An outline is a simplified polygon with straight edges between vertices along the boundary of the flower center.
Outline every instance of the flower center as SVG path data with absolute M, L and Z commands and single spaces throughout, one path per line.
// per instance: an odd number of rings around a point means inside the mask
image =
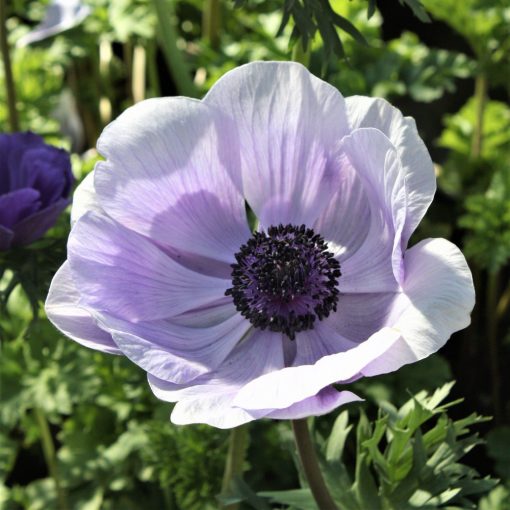
M 320 321 L 336 309 L 339 292 L 337 288 L 338 279 L 341 275 L 340 264 L 327 249 L 327 245 L 322 237 L 303 225 L 297 226 L 289 225 L 270 226 L 267 232 L 257 232 L 243 245 L 235 256 L 237 263 L 232 264 L 232 286 L 224 293 L 231 296 L 238 311 L 256 327 L 286 334 L 293 341 L 297 332 L 312 329 L 317 317 Z

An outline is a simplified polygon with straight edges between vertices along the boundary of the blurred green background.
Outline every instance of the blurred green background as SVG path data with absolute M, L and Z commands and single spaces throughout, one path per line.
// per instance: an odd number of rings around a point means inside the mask
M 356 390 L 368 400 L 364 404 L 349 407 L 350 420 L 357 423 L 362 409 L 374 421 L 383 401 L 401 407 L 416 391 L 434 390 L 450 380 L 457 380 L 449 399 L 465 398 L 447 413 L 451 421 L 473 413 L 494 417 L 491 421 L 472 420 L 487 443 L 471 450 L 471 443 L 462 450 L 463 464 L 501 481 L 480 489 L 482 496 L 417 504 L 413 508 L 473 508 L 497 510 L 510 509 L 510 137 L 510 0 L 340 0 L 203 0 L 85 0 L 90 13 L 72 28 L 24 46 L 23 42 L 45 16 L 48 1 L 12 0 L 4 3 L 20 129 L 36 131 L 50 142 L 72 150 L 74 175 L 81 181 L 98 159 L 94 144 L 103 127 L 134 102 L 160 95 L 202 96 L 225 71 L 252 60 L 298 60 L 347 96 L 357 94 L 384 97 L 414 118 L 437 167 L 438 189 L 435 201 L 411 243 L 427 237 L 446 237 L 463 248 L 473 272 L 478 299 L 469 328 L 455 335 L 440 354 L 397 373 L 356 383 Z M 45 239 L 29 249 L 0 255 L 0 340 L 0 509 L 172 509 L 197 510 L 218 508 L 217 496 L 224 470 L 228 432 L 201 426 L 176 427 L 169 423 L 170 406 L 155 399 L 147 386 L 144 373 L 126 360 L 92 352 L 65 339 L 46 321 L 41 307 L 52 275 L 64 259 L 69 217 L 64 217 Z M 251 425 L 245 479 L 252 491 L 294 489 L 300 485 L 287 423 L 256 422 Z M 350 433 L 345 446 L 345 470 L 359 482 L 363 474 L 354 458 L 364 429 L 360 424 L 357 439 Z M 4 68 L 0 69 L 0 129 L 10 131 Z M 340 411 L 316 421 L 317 438 L 328 432 Z M 370 479 L 382 480 L 371 449 Z M 289 501 L 273 508 L 309 508 Z M 263 508 L 262 503 L 252 500 L 245 508 Z M 359 510 L 373 510 L 366 500 Z

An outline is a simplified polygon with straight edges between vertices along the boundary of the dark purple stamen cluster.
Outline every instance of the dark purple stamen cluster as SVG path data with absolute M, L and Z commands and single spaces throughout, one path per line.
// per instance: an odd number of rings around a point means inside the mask
M 327 245 L 322 237 L 304 226 L 281 225 L 269 227 L 268 232 L 256 232 L 235 256 L 237 263 L 232 265 L 232 287 L 224 293 L 231 296 L 238 311 L 256 327 L 286 334 L 292 341 L 297 332 L 312 329 L 317 317 L 320 321 L 336 309 L 338 298 L 338 279 L 341 275 L 339 263 L 327 249 Z

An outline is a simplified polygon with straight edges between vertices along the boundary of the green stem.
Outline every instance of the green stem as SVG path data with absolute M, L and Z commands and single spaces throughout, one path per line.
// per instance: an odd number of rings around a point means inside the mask
M 306 67 L 308 67 L 310 62 L 311 54 L 311 41 L 308 41 L 307 49 L 305 50 L 303 46 L 303 42 L 300 38 L 294 45 L 292 52 L 292 60 L 300 63 Z
M 487 100 L 488 81 L 484 73 L 477 74 L 475 81 L 475 92 L 476 110 L 475 125 L 473 135 L 471 150 L 471 155 L 474 159 L 479 158 L 482 152 L 483 138 L 483 131 L 484 117 Z
M 496 316 L 497 320 L 502 319 L 505 315 L 508 308 L 510 304 L 510 282 L 499 299 L 496 309 Z
M 234 478 L 242 476 L 246 454 L 249 442 L 248 427 L 244 425 L 231 430 L 229 439 L 229 443 L 222 486 L 222 494 L 227 494 Z M 224 506 L 224 510 L 237 510 L 239 507 L 238 503 Z
M 84 65 L 83 59 L 76 59 L 71 62 L 68 71 L 68 83 L 76 100 L 79 113 L 83 123 L 85 134 L 86 143 L 87 147 L 95 147 L 100 129 L 98 125 L 98 119 L 99 111 L 96 109 L 100 102 L 99 98 L 93 103 L 94 107 L 91 107 L 91 102 L 86 100 L 84 91 L 82 75 L 88 76 L 91 71 L 84 69 Z M 91 64 L 94 70 L 92 74 L 95 74 L 94 83 L 99 83 L 99 77 L 97 73 L 95 58 Z M 94 96 L 98 96 L 95 90 L 93 92 Z M 89 86 L 86 90 L 91 88 Z
M 153 0 L 154 5 L 158 21 L 158 35 L 167 63 L 169 69 L 179 94 L 191 97 L 197 97 L 198 94 L 193 82 L 190 77 L 190 73 L 181 52 L 177 46 L 177 32 L 172 19 L 173 15 L 171 4 L 166 0 Z
M 501 423 L 502 417 L 502 408 L 500 387 L 501 383 L 499 356 L 499 349 L 497 333 L 498 321 L 496 311 L 498 303 L 498 290 L 499 272 L 488 272 L 486 303 L 487 337 L 489 349 L 490 363 L 491 368 L 492 396 L 494 412 L 494 416 L 496 424 Z
M 55 448 L 47 420 L 42 410 L 35 407 L 34 412 L 39 428 L 44 456 L 48 469 L 50 475 L 53 479 L 56 487 L 59 510 L 69 510 L 70 508 L 68 502 L 67 495 L 60 482 L 58 473 Z
M 299 455 L 302 466 L 313 496 L 320 510 L 338 510 L 337 506 L 334 502 L 328 490 L 322 475 L 314 445 L 308 427 L 306 419 L 300 419 L 298 420 L 292 420 L 292 426 Z
M 151 97 L 160 97 L 161 94 L 159 82 L 159 78 L 157 66 L 157 48 L 155 42 L 151 40 L 147 42 L 147 63 L 148 79 Z
M 9 118 L 10 130 L 14 132 L 19 130 L 18 116 L 16 106 L 16 95 L 11 63 L 8 41 L 6 21 L 7 21 L 6 4 L 5 0 L 0 0 L 0 49 L 4 66 L 5 83 Z
M 131 104 L 135 104 L 132 95 L 132 88 L 133 66 L 133 46 L 132 42 L 128 39 L 123 45 L 123 56 L 124 64 L 126 72 L 126 95 L 130 100 Z
M 202 22 L 202 30 L 204 39 L 209 42 L 212 49 L 218 49 L 220 41 L 221 19 L 221 9 L 220 0 L 205 0 Z
M 5 311 L 3 312 L 7 313 L 7 304 L 10 296 L 20 281 L 18 276 L 16 273 L 12 273 L 11 279 L 4 290 L 0 290 L 0 297 L 1 295 L 0 305 L 5 305 Z

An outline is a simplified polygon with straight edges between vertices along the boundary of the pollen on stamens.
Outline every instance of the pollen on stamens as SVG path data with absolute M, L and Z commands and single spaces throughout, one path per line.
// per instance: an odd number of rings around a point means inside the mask
M 224 293 L 232 298 L 237 310 L 257 328 L 283 333 L 294 341 L 297 332 L 312 329 L 316 321 L 328 317 L 331 312 L 336 310 L 338 299 L 338 280 L 341 275 L 340 264 L 328 250 L 327 244 L 321 236 L 305 226 L 281 225 L 269 227 L 268 232 L 255 232 L 246 244 L 242 245 L 235 256 L 237 262 L 232 265 L 232 286 Z

